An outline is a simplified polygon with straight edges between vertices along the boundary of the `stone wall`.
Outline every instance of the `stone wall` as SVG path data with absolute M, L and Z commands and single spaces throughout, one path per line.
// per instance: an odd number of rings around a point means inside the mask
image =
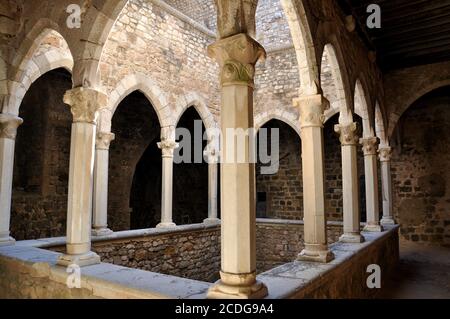
M 263 218 L 296 219 L 298 220 L 303 218 L 303 200 L 301 154 L 301 141 L 296 131 L 286 124 L 277 120 L 272 120 L 262 127 L 267 130 L 267 140 L 270 145 L 271 138 L 271 131 L 277 129 L 279 134 L 279 154 L 278 171 L 274 174 L 261 174 L 261 167 L 267 166 L 260 163 L 256 166 L 257 182 L 257 216 Z
M 200 224 L 182 226 L 175 229 L 152 229 L 140 231 L 140 235 L 132 236 L 126 236 L 120 239 L 108 238 L 93 239 L 92 248 L 101 258 L 102 262 L 137 269 L 145 270 L 158 273 L 208 282 L 213 282 L 218 279 L 220 267 L 220 226 L 205 226 Z M 55 246 L 48 249 L 58 252 L 65 252 L 65 246 Z
M 80 289 L 69 289 L 67 283 L 70 275 L 64 267 L 54 266 L 59 254 L 54 252 L 31 247 L 15 245 L 17 246 L 0 247 L 0 298 L 144 298 L 151 299 L 172 298 L 176 299 L 195 298 L 205 298 L 210 284 L 202 282 L 144 271 L 105 263 L 83 268 L 81 272 Z M 398 244 L 397 227 L 386 232 L 367 234 L 368 241 L 360 245 L 335 243 L 331 248 L 337 259 L 327 264 L 291 262 L 259 275 L 258 279 L 264 282 L 269 288 L 269 298 L 368 298 L 376 296 L 377 289 L 368 289 L 366 283 L 367 275 L 367 266 L 371 264 L 379 264 L 382 270 L 382 280 L 389 277 L 398 261 Z
M 256 67 L 254 103 L 255 103 L 255 115 L 264 112 L 269 112 L 272 110 L 283 110 L 298 116 L 298 110 L 293 107 L 293 99 L 298 97 L 298 91 L 300 84 L 297 59 L 293 47 L 276 51 L 269 51 L 265 62 L 258 63 Z
M 181 226 L 172 230 L 157 229 L 141 230 L 139 236 L 128 235 L 121 238 L 93 238 L 92 250 L 100 255 L 102 262 L 132 268 L 208 282 L 213 282 L 218 279 L 220 267 L 220 226 L 210 226 L 206 227 L 201 224 Z M 270 219 L 258 219 L 256 230 L 256 248 L 257 268 L 258 274 L 285 263 L 294 261 L 303 248 L 303 221 L 282 221 Z M 329 223 L 327 229 L 329 243 L 337 242 L 342 233 L 342 223 Z M 51 246 L 50 251 L 64 252 L 65 246 Z
M 447 87 L 430 94 L 421 99 L 407 110 L 402 117 L 397 128 L 397 134 L 393 137 L 394 154 L 392 160 L 392 169 L 394 200 L 394 212 L 396 220 L 401 226 L 400 233 L 402 239 L 417 242 L 429 243 L 450 246 L 450 123 L 450 91 Z
M 163 0 L 168 4 L 179 11 L 186 15 L 195 21 L 203 25 L 211 31 L 215 31 L 217 28 L 217 17 L 216 8 L 213 0 L 193 0 L 189 1 L 183 0 Z
M 165 274 L 204 281 L 213 282 L 218 279 L 220 267 L 220 230 L 219 228 L 202 231 L 172 233 L 160 236 L 154 236 L 147 238 L 138 238 L 122 241 L 104 243 L 94 243 L 93 250 L 99 254 L 103 262 Z
M 138 73 L 146 76 L 153 81 L 168 98 L 168 104 L 172 113 L 179 98 L 189 93 L 194 92 L 203 98 L 213 114 L 218 115 L 219 94 L 218 73 L 218 67 L 215 62 L 207 56 L 207 46 L 216 40 L 211 35 L 207 34 L 188 23 L 170 14 L 153 2 L 141 0 L 132 0 L 126 5 L 114 26 L 105 47 L 101 63 L 102 83 L 109 92 L 115 89 L 120 81 L 130 75 Z
M 399 258 L 399 246 L 398 229 L 395 228 L 381 234 L 375 234 L 379 238 L 371 239 L 370 244 L 364 243 L 362 249 L 360 245 L 344 244 L 340 243 L 332 246 L 332 250 L 336 258 L 332 263 L 322 265 L 298 264 L 290 263 L 272 270 L 261 275 L 261 279 L 277 277 L 294 279 L 296 278 L 303 282 L 300 288 L 285 294 L 280 298 L 299 299 L 346 299 L 375 298 L 380 293 L 380 289 L 371 289 L 367 287 L 368 270 L 368 266 L 374 264 L 379 265 L 381 269 L 381 287 L 383 287 L 386 281 L 391 275 L 395 273 Z M 366 235 L 372 237 L 373 234 Z
M 303 248 L 304 236 L 304 225 L 302 221 L 279 223 L 272 221 L 264 222 L 260 220 L 257 225 L 256 233 L 257 241 L 257 269 L 258 273 L 266 271 L 282 264 L 294 261 Z M 328 224 L 327 231 L 329 244 L 333 243 L 338 241 L 343 232 L 342 224 Z

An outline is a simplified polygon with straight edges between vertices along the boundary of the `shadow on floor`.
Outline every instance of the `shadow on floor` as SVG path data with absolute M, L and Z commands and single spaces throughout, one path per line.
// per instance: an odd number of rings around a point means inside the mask
M 395 275 L 389 278 L 380 292 L 378 298 L 389 299 L 450 299 L 450 248 L 422 245 L 406 242 L 400 242 L 400 262 Z

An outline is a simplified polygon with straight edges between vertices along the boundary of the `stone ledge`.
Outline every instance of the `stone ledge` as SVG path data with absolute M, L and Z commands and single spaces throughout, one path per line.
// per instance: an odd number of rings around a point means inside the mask
M 357 262 L 360 257 L 370 259 L 369 248 L 378 245 L 389 244 L 389 239 L 396 238 L 396 243 L 398 244 L 398 225 L 386 226 L 384 231 L 380 233 L 368 232 L 361 232 L 367 240 L 360 244 L 348 244 L 338 242 L 330 245 L 330 250 L 335 254 L 335 259 L 327 264 L 319 264 L 310 262 L 298 261 L 285 264 L 263 273 L 258 276 L 258 280 L 266 284 L 269 290 L 268 299 L 278 299 L 308 297 L 309 295 L 305 291 L 311 290 L 311 286 L 319 290 L 319 287 L 328 285 L 327 280 L 332 278 L 334 272 L 339 272 L 342 267 L 347 268 L 352 267 L 363 266 Z M 399 260 L 391 260 L 394 265 Z M 335 296 L 338 298 L 344 298 L 347 296 Z M 392 256 L 398 259 L 398 256 Z M 398 246 L 396 250 L 398 253 Z
M 375 263 L 382 265 L 383 276 L 387 274 L 398 257 L 398 225 L 386 226 L 386 231 L 379 233 L 363 232 L 366 242 L 359 244 L 336 243 L 329 246 L 336 257 L 332 262 L 325 264 L 295 261 L 275 268 L 259 275 L 257 279 L 268 286 L 270 299 L 323 297 L 336 298 L 359 296 L 364 293 L 364 287 L 348 285 L 348 281 L 365 283 L 364 278 L 366 264 Z M 81 268 L 81 293 L 83 298 L 206 298 L 206 292 L 212 284 L 204 282 L 166 275 L 109 264 L 103 263 L 97 265 Z M 60 253 L 39 249 L 34 246 L 18 245 L 0 248 L 0 287 L 4 294 L 13 293 L 25 298 L 31 298 L 28 294 L 22 295 L 21 287 L 39 285 L 38 280 L 45 281 L 45 286 L 32 298 L 51 298 L 57 296 L 73 297 L 74 292 L 65 285 L 69 274 L 64 267 L 56 266 L 56 261 Z M 208 226 L 200 224 L 179 227 L 169 230 L 144 230 L 124 232 L 118 236 L 111 236 L 113 240 L 119 238 L 129 238 L 131 232 L 133 238 L 152 234 L 189 231 L 218 227 L 219 225 Z M 44 245 L 51 245 L 48 240 Z M 349 286 L 357 291 L 350 290 Z
M 207 223 L 184 225 L 177 226 L 170 228 L 153 228 L 133 230 L 114 232 L 108 235 L 99 237 L 92 236 L 92 243 L 104 242 L 118 240 L 129 239 L 170 234 L 177 233 L 199 231 L 217 228 L 220 227 L 220 222 L 215 223 Z M 42 248 L 46 248 L 65 245 L 66 241 L 66 237 L 56 237 L 54 238 L 46 238 L 42 239 L 18 241 L 17 246 L 31 247 Z
M 137 298 L 158 299 L 176 298 L 180 299 L 204 299 L 211 284 L 203 282 L 171 276 L 102 263 L 97 265 L 81 268 L 81 289 L 83 298 L 116 298 L 133 299 Z M 69 274 L 64 267 L 56 266 L 57 257 L 61 254 L 33 247 L 15 246 L 0 248 L 0 267 L 6 271 L 16 271 L 21 268 L 19 276 L 28 276 L 32 278 L 42 278 L 48 281 L 48 286 L 52 286 L 50 290 L 67 291 L 63 294 L 67 295 L 70 290 L 66 284 Z M 1 282 L 0 287 L 4 288 L 5 283 Z

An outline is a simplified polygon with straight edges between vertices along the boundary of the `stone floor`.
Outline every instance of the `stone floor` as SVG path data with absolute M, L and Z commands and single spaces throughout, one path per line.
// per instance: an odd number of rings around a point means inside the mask
M 399 299 L 450 299 L 450 248 L 432 246 L 428 246 L 411 243 L 401 242 L 400 247 L 400 262 L 396 275 L 389 279 L 388 283 L 382 289 L 379 296 L 380 298 Z

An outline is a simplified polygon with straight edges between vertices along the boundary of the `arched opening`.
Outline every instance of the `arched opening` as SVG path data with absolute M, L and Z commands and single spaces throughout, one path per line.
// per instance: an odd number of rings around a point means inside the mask
M 321 63 L 321 70 L 320 75 L 321 87 L 324 95 L 330 103 L 330 108 L 324 112 L 328 119 L 335 114 L 339 112 L 339 123 L 348 123 L 352 121 L 352 114 L 349 107 L 349 98 L 346 93 L 345 86 L 344 75 L 342 72 L 343 68 L 339 64 L 336 50 L 332 44 L 327 44 L 324 48 Z
M 153 227 L 160 221 L 161 205 L 161 152 L 156 145 L 160 140 L 160 125 L 156 114 L 151 103 L 141 92 L 135 91 L 122 100 L 112 118 L 112 131 L 115 135 L 115 140 L 111 143 L 110 150 L 109 183 L 108 222 L 113 230 L 139 229 Z
M 266 218 L 299 220 L 303 218 L 303 202 L 301 148 L 301 141 L 296 131 L 287 124 L 279 120 L 273 119 L 261 127 L 257 134 L 258 158 L 256 169 L 257 209 L 257 218 Z M 265 160 L 261 160 L 261 138 L 267 141 L 267 150 L 263 149 L 262 153 L 268 155 L 273 160 L 269 163 Z M 278 151 L 272 147 L 271 140 L 279 146 L 278 154 L 274 154 Z M 273 134 L 279 135 L 277 138 L 272 139 Z M 270 167 L 274 169 L 266 169 Z
M 335 114 L 324 124 L 324 147 L 325 157 L 324 161 L 325 167 L 325 210 L 327 214 L 327 220 L 332 221 L 343 221 L 343 202 L 342 179 L 342 168 L 341 145 L 338 134 L 335 133 L 334 126 L 339 122 L 339 115 Z M 365 186 L 364 163 L 364 157 L 361 146 L 358 146 L 357 159 L 358 172 L 361 219 L 362 222 L 366 221 L 366 205 Z M 362 126 L 362 119 L 355 114 L 354 119 L 360 129 Z
M 180 163 L 174 163 L 173 184 L 173 220 L 178 225 L 200 223 L 208 217 L 208 165 L 203 158 L 203 151 L 207 145 L 207 141 L 203 139 L 205 131 L 205 127 L 200 116 L 194 107 L 189 107 L 183 114 L 180 119 L 177 126 L 177 133 L 183 134 L 178 141 L 180 144 L 179 156 L 187 160 Z M 189 147 L 182 147 L 184 145 Z
M 426 94 L 410 106 L 402 116 L 396 128 L 398 132 L 397 137 L 391 141 L 394 151 L 392 161 L 392 170 L 394 197 L 394 212 L 396 220 L 401 226 L 400 232 L 402 239 L 410 241 L 450 246 L 450 216 L 449 212 L 450 184 L 450 86 L 446 86 Z
M 11 223 L 12 234 L 17 240 L 64 236 L 66 228 L 67 199 L 70 153 L 70 140 L 72 117 L 69 106 L 63 103 L 64 93 L 72 88 L 71 74 L 64 69 L 55 69 L 45 74 L 35 81 L 25 95 L 20 106 L 19 115 L 24 121 L 23 125 L 18 128 L 15 151 Z

